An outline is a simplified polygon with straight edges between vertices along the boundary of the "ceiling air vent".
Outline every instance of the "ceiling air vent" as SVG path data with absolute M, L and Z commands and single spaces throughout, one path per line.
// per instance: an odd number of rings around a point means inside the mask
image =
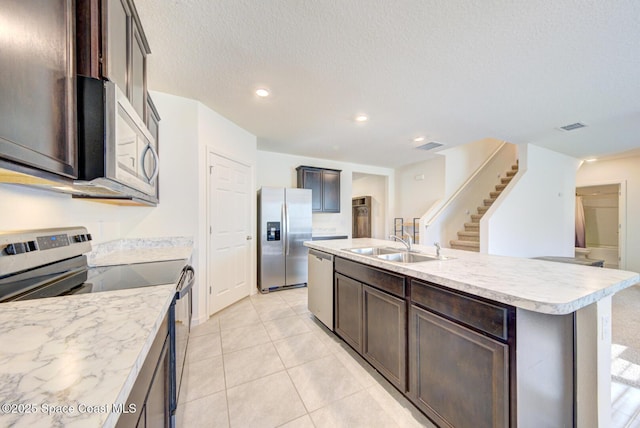
M 430 150 L 434 149 L 443 145 L 443 144 L 435 142 L 429 142 L 415 148 L 422 150 Z
M 581 128 L 586 127 L 586 125 L 582 123 L 578 122 L 570 124 L 560 127 L 561 129 L 566 131 L 570 131 Z

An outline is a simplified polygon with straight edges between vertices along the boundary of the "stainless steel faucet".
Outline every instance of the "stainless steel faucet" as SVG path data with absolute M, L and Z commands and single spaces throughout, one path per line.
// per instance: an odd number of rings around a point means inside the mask
M 389 237 L 390 239 L 394 239 L 401 242 L 406 246 L 408 252 L 412 250 L 412 240 L 411 235 L 404 231 L 404 227 L 403 229 L 403 235 L 406 235 L 408 239 L 406 241 L 403 239 L 395 235 L 390 235 Z
M 434 243 L 434 244 L 436 248 L 436 255 L 439 259 L 441 257 L 440 250 L 441 252 L 441 247 L 439 243 L 437 242 Z

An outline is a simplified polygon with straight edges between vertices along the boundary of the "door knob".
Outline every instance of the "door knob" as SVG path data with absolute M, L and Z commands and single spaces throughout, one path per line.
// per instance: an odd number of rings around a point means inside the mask
M 252 240 L 252 236 L 246 236 L 246 239 L 247 241 Z

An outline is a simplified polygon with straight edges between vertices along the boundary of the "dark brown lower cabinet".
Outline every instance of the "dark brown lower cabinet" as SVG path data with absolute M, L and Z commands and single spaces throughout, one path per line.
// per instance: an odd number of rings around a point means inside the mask
M 128 428 L 132 427 L 141 428 L 161 428 L 170 426 L 170 355 L 169 351 L 170 345 L 168 317 L 166 315 L 163 321 L 129 395 L 116 425 L 117 428 Z
M 363 347 L 362 354 L 370 363 L 401 391 L 406 391 L 406 301 L 383 292 L 364 284 L 363 289 Z
M 488 337 L 414 305 L 411 304 L 409 318 L 409 398 L 439 426 L 448 427 L 509 427 L 509 362 L 508 345 Z
M 362 293 L 362 284 L 359 282 L 345 276 L 335 273 L 335 288 L 334 292 L 335 304 L 335 330 L 337 334 L 358 352 L 362 354 L 362 304 L 363 300 Z

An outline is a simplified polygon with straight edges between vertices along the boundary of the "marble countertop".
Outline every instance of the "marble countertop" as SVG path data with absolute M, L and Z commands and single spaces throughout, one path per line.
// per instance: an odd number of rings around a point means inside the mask
M 88 256 L 88 264 L 91 266 L 104 266 L 124 264 L 139 263 L 184 259 L 190 259 L 193 251 L 193 239 L 185 237 L 167 237 L 163 238 L 148 238 L 124 239 L 112 241 L 96 245 Z
M 548 314 L 568 314 L 630 286 L 640 282 L 640 274 L 633 272 L 553 262 L 533 259 L 487 255 L 453 249 L 443 248 L 441 254 L 451 259 L 408 264 L 401 264 L 367 256 L 363 256 L 346 250 L 350 248 L 376 246 L 394 247 L 401 250 L 405 248 L 402 244 L 384 240 L 362 238 L 355 239 L 308 241 L 303 244 L 308 247 L 328 252 L 341 257 L 439 284 L 454 289 L 531 311 Z M 432 255 L 436 253 L 435 246 L 414 245 L 417 251 Z
M 175 293 L 175 284 L 164 285 L 100 293 L 75 295 L 2 304 L 0 311 L 0 394 L 0 426 L 25 427 L 113 427 L 120 414 L 112 411 L 113 406 L 125 403 Z

